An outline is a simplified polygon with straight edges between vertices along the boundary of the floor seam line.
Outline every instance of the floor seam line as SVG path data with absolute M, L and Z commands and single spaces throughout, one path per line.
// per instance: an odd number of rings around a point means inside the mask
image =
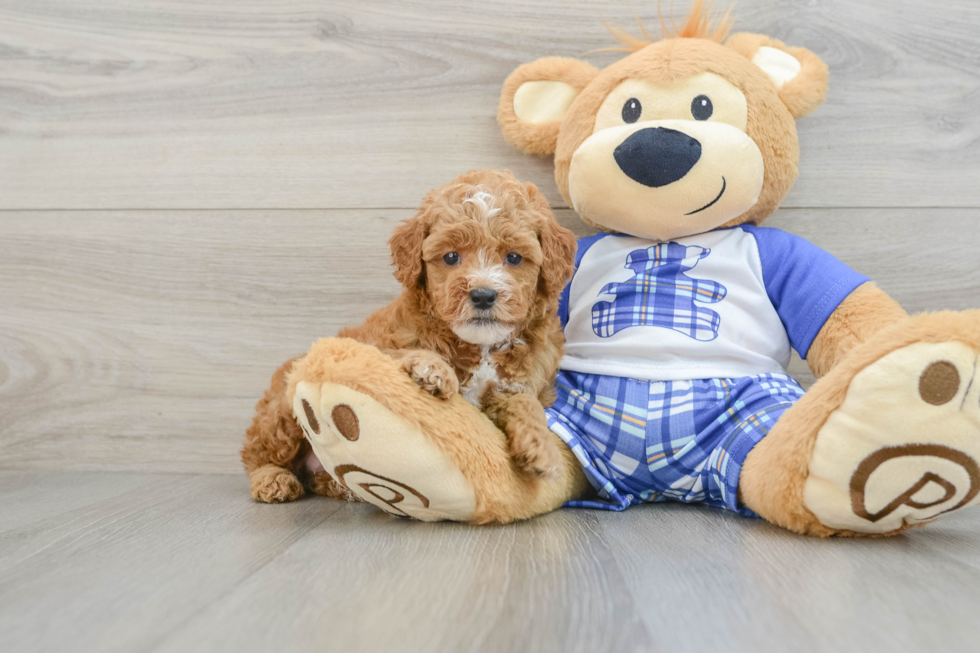
M 216 604 L 236 590 L 243 584 L 284 555 L 309 534 L 343 510 L 344 506 L 342 505 L 316 523 L 305 530 L 280 552 L 274 555 L 251 572 L 241 578 L 216 596 L 211 598 L 205 607 Z M 145 650 L 150 651 L 157 650 L 194 620 L 200 617 L 200 611 L 186 617 L 173 627 L 170 632 L 162 636 L 155 642 L 147 646 Z M 310 497 L 314 500 L 318 497 Z

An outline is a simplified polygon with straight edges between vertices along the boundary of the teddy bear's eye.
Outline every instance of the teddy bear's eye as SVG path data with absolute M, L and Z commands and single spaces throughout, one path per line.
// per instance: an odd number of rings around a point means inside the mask
M 445 254 L 443 258 L 445 264 L 449 266 L 454 266 L 459 263 L 460 259 L 459 254 L 455 252 Z
M 705 95 L 699 95 L 692 101 L 691 110 L 693 117 L 697 120 L 701 121 L 709 119 L 713 113 L 713 105 L 710 99 Z
M 640 118 L 642 111 L 642 106 L 640 102 L 637 98 L 631 98 L 626 101 L 622 110 L 622 119 L 627 123 L 635 123 Z

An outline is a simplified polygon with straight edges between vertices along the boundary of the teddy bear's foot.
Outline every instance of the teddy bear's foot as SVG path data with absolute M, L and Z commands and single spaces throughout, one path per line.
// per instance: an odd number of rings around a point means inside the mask
M 572 452 L 563 446 L 562 462 L 553 481 L 545 482 L 519 472 L 511 459 L 504 434 L 482 413 L 457 394 L 449 398 L 436 397 L 420 388 L 399 363 L 376 348 L 343 338 L 327 338 L 316 342 L 307 355 L 295 363 L 288 379 L 287 394 L 295 416 L 326 474 L 357 497 L 393 515 L 427 521 L 450 520 L 478 523 L 505 523 L 550 511 L 587 491 L 589 485 Z
M 919 342 L 891 352 L 856 375 L 849 385 L 842 405 L 830 415 L 817 436 L 804 489 L 804 505 L 825 525 L 835 529 L 882 534 L 927 521 L 980 502 L 980 381 L 977 377 L 980 352 L 974 345 L 954 341 L 942 343 Z
M 452 520 L 469 521 L 476 510 L 474 491 L 457 467 L 425 437 L 422 432 L 368 395 L 339 384 L 298 382 L 295 389 L 294 413 L 327 473 L 357 497 L 395 516 L 410 517 L 424 521 Z
M 749 507 L 771 521 L 795 531 L 813 535 L 890 535 L 980 503 L 980 311 L 927 314 L 904 320 L 852 351 L 835 369 L 818 381 L 795 406 L 785 413 L 770 433 L 750 452 L 740 473 L 740 498 Z

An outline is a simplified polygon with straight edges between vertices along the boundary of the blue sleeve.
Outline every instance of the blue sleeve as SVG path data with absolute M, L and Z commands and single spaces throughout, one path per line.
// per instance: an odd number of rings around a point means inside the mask
M 788 333 L 791 345 L 805 359 L 811 345 L 820 330 L 842 301 L 858 287 L 871 279 L 857 273 L 830 254 L 802 238 L 775 228 L 740 226 L 756 238 L 762 267 L 763 281 L 769 298 Z
M 570 288 L 575 275 L 583 257 L 590 247 L 603 238 L 611 234 L 606 233 L 597 233 L 597 234 L 579 239 L 577 243 L 577 248 L 575 257 L 573 273 L 561 294 L 559 301 L 558 313 L 561 323 L 562 329 L 564 329 L 568 320 Z

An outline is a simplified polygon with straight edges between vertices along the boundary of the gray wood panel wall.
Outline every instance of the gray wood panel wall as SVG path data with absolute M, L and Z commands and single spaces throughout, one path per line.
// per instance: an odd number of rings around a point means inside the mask
M 543 55 L 577 56 L 605 66 L 618 55 L 586 52 L 612 44 L 600 18 L 631 22 L 627 4 L 616 1 L 281 0 L 219 2 L 0 0 L 0 469 L 138 470 L 235 473 L 239 440 L 272 370 L 282 361 L 382 305 L 398 291 L 387 265 L 386 237 L 396 222 L 407 217 L 425 191 L 470 168 L 506 167 L 543 188 L 564 225 L 589 233 L 556 193 L 550 161 L 522 156 L 503 141 L 494 118 L 500 83 L 515 66 Z M 800 181 L 769 224 L 803 235 L 867 274 L 913 311 L 980 307 L 980 26 L 980 4 L 976 0 L 740 1 L 736 7 L 737 29 L 762 32 L 817 52 L 832 68 L 828 103 L 799 124 L 803 152 Z M 633 7 L 652 26 L 657 25 L 654 2 Z M 798 360 L 792 369 L 810 380 Z

